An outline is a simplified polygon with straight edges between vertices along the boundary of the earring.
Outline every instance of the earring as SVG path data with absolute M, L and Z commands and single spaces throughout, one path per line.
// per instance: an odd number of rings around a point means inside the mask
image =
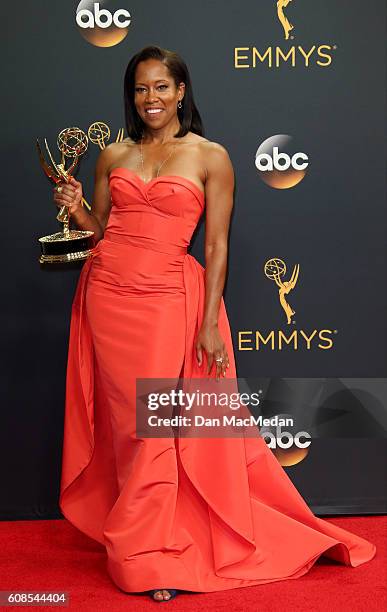
M 179 109 L 180 108 L 181 110 L 182 106 L 181 100 L 180 99 L 177 105 Z

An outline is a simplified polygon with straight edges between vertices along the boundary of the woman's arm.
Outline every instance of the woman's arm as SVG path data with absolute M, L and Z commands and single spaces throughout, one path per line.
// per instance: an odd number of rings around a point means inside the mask
M 102 150 L 98 157 L 96 164 L 94 182 L 94 192 L 92 202 L 92 209 L 89 213 L 82 205 L 82 184 L 72 177 L 70 182 L 66 184 L 62 183 L 63 191 L 59 194 L 54 189 L 54 199 L 57 204 L 61 206 L 64 204 L 68 207 L 71 219 L 79 230 L 94 231 L 95 244 L 102 238 L 109 217 L 111 206 L 111 200 L 108 177 L 108 173 L 113 161 L 112 146 L 110 145 Z
M 223 356 L 223 363 L 216 362 L 217 378 L 220 373 L 224 375 L 228 362 L 227 351 L 218 329 L 218 315 L 225 282 L 227 268 L 228 238 L 230 221 L 233 204 L 234 180 L 234 173 L 231 161 L 225 148 L 219 144 L 211 142 L 202 144 L 205 148 L 206 170 L 207 179 L 205 188 L 206 200 L 205 253 L 205 305 L 204 316 L 201 329 L 198 336 L 197 351 L 199 364 L 201 365 L 202 357 L 201 348 L 205 348 L 207 354 L 208 368 L 208 374 L 211 370 L 214 359 Z

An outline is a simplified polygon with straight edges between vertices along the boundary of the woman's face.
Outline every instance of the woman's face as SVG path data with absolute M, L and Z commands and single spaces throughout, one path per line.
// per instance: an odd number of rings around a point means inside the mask
M 153 59 L 149 59 L 138 64 L 135 73 L 135 85 L 134 102 L 138 113 L 145 124 L 152 128 L 161 128 L 175 118 L 177 118 L 177 104 L 179 100 L 182 100 L 184 92 L 184 82 L 177 88 L 173 79 L 169 73 L 167 66 L 161 61 Z

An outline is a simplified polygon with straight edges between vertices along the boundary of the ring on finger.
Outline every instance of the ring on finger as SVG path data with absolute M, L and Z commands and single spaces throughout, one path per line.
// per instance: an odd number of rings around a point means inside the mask
M 59 194 L 60 193 L 63 191 L 63 187 L 59 185 L 56 186 L 56 190 Z

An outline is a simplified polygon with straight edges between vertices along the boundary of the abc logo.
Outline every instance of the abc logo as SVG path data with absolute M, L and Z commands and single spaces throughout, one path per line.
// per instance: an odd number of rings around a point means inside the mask
M 311 437 L 309 433 L 305 431 L 299 431 L 294 435 L 287 431 L 282 431 L 281 425 L 273 428 L 273 430 L 261 428 L 260 434 L 274 454 L 279 462 L 283 466 L 291 466 L 299 463 L 307 456 L 309 448 L 311 444 Z
M 305 176 L 308 165 L 308 156 L 295 147 L 292 137 L 288 135 L 275 135 L 265 140 L 259 147 L 256 153 L 255 164 L 261 178 L 265 183 L 274 188 L 281 189 L 286 189 L 294 186 L 300 182 Z
M 122 8 L 117 0 L 107 0 L 99 2 L 94 2 L 90 0 L 82 0 L 79 4 L 76 11 L 76 22 L 81 35 L 90 43 L 99 47 L 110 47 L 118 44 L 126 37 L 131 20 L 131 16 L 128 10 Z

